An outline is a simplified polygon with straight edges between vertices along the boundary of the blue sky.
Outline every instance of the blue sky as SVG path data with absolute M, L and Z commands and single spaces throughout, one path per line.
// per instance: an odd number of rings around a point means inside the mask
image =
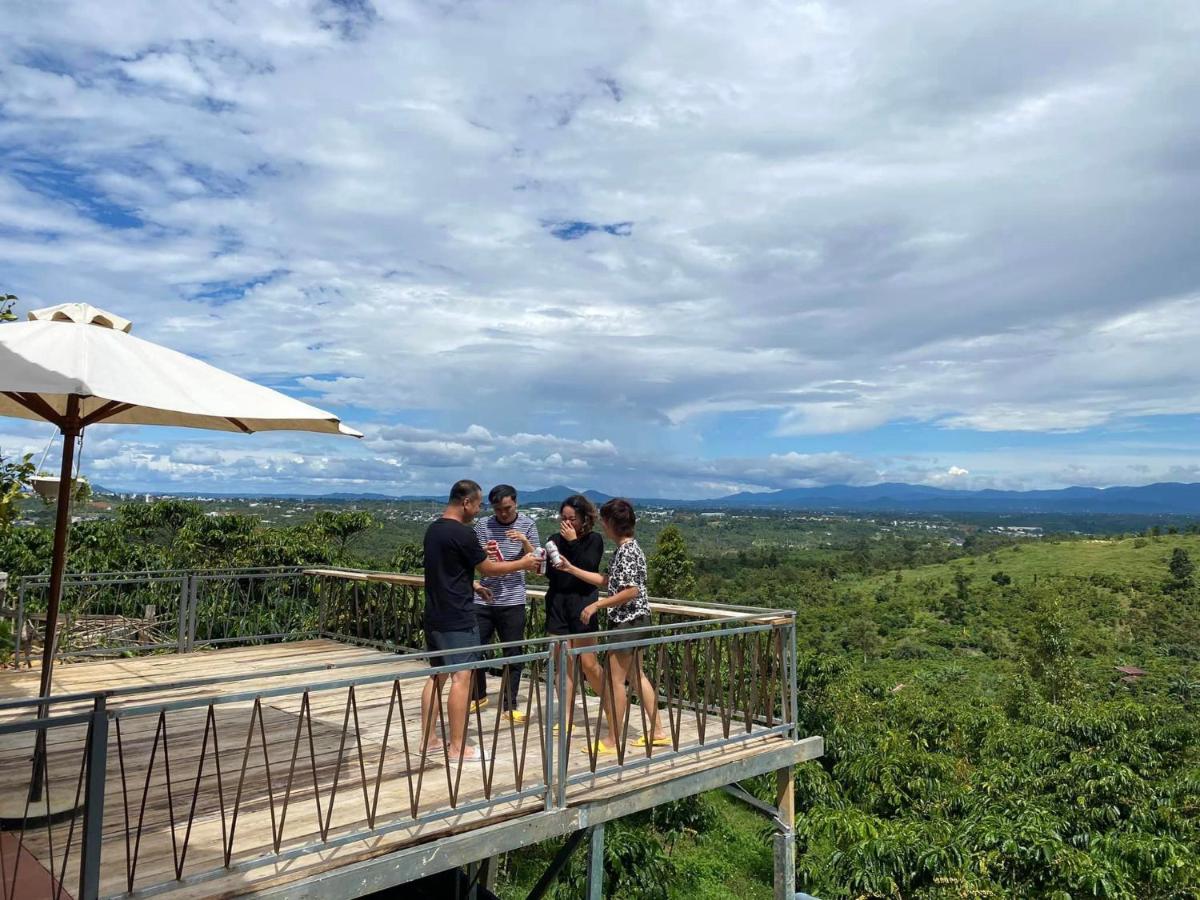
M 20 295 L 22 309 L 81 299 L 134 319 L 136 332 L 333 410 L 368 435 L 361 443 L 297 435 L 233 436 L 161 429 L 94 428 L 86 440 L 85 468 L 100 484 L 141 489 L 439 492 L 460 475 L 533 487 L 561 482 L 621 494 L 693 497 L 812 484 L 901 480 L 967 488 L 1129 484 L 1200 479 L 1200 372 L 1192 361 L 1200 334 L 1200 128 L 1188 111 L 1200 105 L 1200 8 L 1178 3 L 1078 5 L 1017 2 L 686 3 L 287 2 L 44 2 L 6 3 L 0 16 L 0 289 Z M 0 450 L 42 452 L 49 429 L 15 421 L 0 423 Z

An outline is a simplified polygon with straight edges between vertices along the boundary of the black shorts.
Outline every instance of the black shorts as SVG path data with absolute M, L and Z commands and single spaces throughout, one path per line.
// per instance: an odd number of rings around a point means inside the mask
M 650 615 L 643 615 L 613 628 L 609 628 L 606 632 L 611 642 L 642 641 L 657 636 L 662 636 L 661 632 L 646 631 L 652 624 Z M 624 648 L 628 652 L 641 649 L 644 655 L 650 648 L 642 647 L 640 648 Z
M 480 637 L 478 627 L 469 630 L 439 631 L 426 629 L 426 642 L 428 651 L 441 651 L 442 655 L 430 657 L 430 666 L 459 665 L 477 661 L 482 658 L 479 650 L 469 652 L 449 653 L 445 651 L 459 650 L 480 646 Z
M 598 610 L 586 625 L 581 621 L 581 614 L 584 609 L 598 598 L 598 595 L 556 594 L 547 597 L 547 611 L 546 626 L 548 634 L 558 636 L 594 634 L 598 632 L 601 614 Z

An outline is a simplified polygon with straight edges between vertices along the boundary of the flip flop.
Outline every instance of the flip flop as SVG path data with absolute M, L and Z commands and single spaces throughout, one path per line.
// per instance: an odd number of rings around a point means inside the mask
M 611 747 L 599 739 L 594 742 L 591 748 L 585 744 L 579 748 L 578 753 L 590 755 L 593 749 L 597 756 L 616 755 L 616 747 Z
M 478 747 L 468 749 L 473 751 L 460 756 L 451 754 L 449 758 L 450 765 L 457 765 L 462 758 L 463 765 L 478 762 L 487 763 L 487 754 L 482 748 Z
M 660 738 L 655 738 L 649 742 L 651 746 L 658 747 L 669 747 L 673 745 L 670 737 L 665 736 Z M 647 746 L 647 739 L 646 735 L 642 735 L 633 742 L 633 747 L 644 748 Z

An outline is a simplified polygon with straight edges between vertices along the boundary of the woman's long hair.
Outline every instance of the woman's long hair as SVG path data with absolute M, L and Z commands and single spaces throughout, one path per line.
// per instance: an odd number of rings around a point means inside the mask
M 597 510 L 593 503 L 585 496 L 581 494 L 577 494 L 564 499 L 560 505 L 560 513 L 564 507 L 571 507 L 576 514 L 578 521 L 576 532 L 578 536 L 583 537 L 593 531 L 597 518 Z

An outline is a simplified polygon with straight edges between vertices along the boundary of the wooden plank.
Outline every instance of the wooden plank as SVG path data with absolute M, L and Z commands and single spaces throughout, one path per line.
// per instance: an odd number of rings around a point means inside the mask
M 424 663 L 326 639 L 283 645 L 241 647 L 190 654 L 100 661 L 64 666 L 73 691 L 101 684 L 157 684 L 158 690 L 112 699 L 111 706 L 120 722 L 131 816 L 137 818 L 158 722 L 156 713 L 123 717 L 120 711 L 189 697 L 214 696 L 285 685 L 297 687 L 296 693 L 264 699 L 262 708 L 276 818 L 280 817 L 304 687 L 327 679 L 419 670 Z M 298 858 L 273 860 L 272 810 L 257 726 L 244 776 L 241 765 L 253 704 L 249 700 L 212 707 L 218 724 L 226 829 L 230 823 L 238 779 L 244 777 L 233 863 L 254 862 L 257 866 L 177 889 L 177 896 L 232 896 L 272 884 L 282 884 L 408 846 L 543 809 L 540 795 L 433 822 L 411 822 L 408 772 L 416 773 L 416 755 L 404 756 L 402 722 L 413 752 L 420 728 L 420 698 L 424 677 L 400 681 L 405 716 L 395 711 L 379 788 L 379 822 L 403 825 L 396 832 L 306 852 Z M 324 822 L 317 819 L 317 798 L 325 817 L 335 773 L 338 779 L 337 798 L 330 820 L 330 837 L 366 828 L 362 779 L 352 717 L 340 768 L 338 762 L 348 691 L 340 688 L 309 693 L 313 741 L 303 729 L 284 836 L 284 850 L 317 841 Z M 175 879 L 171 818 L 174 813 L 176 846 L 186 831 L 209 707 L 204 704 L 167 713 L 171 768 L 170 804 L 161 745 L 155 760 L 143 823 L 137 881 L 138 888 Z M 621 795 L 781 745 L 777 735 L 726 748 L 706 748 L 695 755 L 584 780 L 568 789 L 569 804 Z M 500 796 L 516 788 L 513 744 L 527 739 L 523 788 L 541 785 L 543 736 L 535 714 L 527 724 L 528 736 L 502 721 L 497 734 L 495 703 L 480 717 L 471 716 L 469 738 L 495 752 L 494 788 Z M 223 866 L 222 821 L 210 745 L 193 822 L 184 876 L 192 878 Z M 104 824 L 104 892 L 125 891 L 125 805 L 114 728 L 110 736 Z M 355 689 L 368 795 L 373 798 L 394 680 L 386 680 Z M 50 743 L 53 780 L 77 776 L 84 731 L 82 726 L 68 734 L 64 729 Z M 0 790 L 19 790 L 27 784 L 29 742 L 0 742 Z M 423 771 L 421 813 L 449 808 L 448 774 L 441 756 Z M 483 772 L 473 762 L 463 766 L 460 803 L 484 798 Z M 587 772 L 590 759 L 581 752 L 585 728 L 576 725 L 567 769 L 571 774 Z M 22 689 L 33 672 L 0 674 L 0 697 Z M 680 726 L 681 747 L 698 744 L 695 716 L 685 711 Z M 27 836 L 31 852 L 50 860 L 45 831 Z M 189 688 L 177 684 L 198 674 L 229 677 L 221 683 Z M 326 665 L 329 671 L 289 673 L 286 666 Z M 720 719 L 709 716 L 709 741 L 720 737 Z M 594 696 L 587 707 L 594 731 L 600 708 Z M 631 709 L 631 733 L 639 733 L 639 706 Z M 55 855 L 61 858 L 64 829 L 55 831 Z M 520 696 L 545 687 L 525 680 Z M 627 760 L 643 758 L 639 749 L 629 746 Z M 499 679 L 489 676 L 489 689 L 499 690 Z M 601 757 L 598 766 L 612 765 L 614 757 Z M 388 663 L 368 667 L 359 664 L 382 659 Z M 317 789 L 312 784 L 312 764 L 317 768 Z

